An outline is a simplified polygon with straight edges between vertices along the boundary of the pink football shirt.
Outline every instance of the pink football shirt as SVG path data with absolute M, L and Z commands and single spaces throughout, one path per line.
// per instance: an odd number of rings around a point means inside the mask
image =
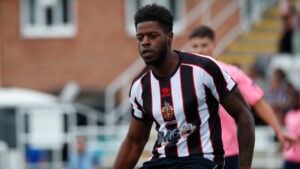
M 252 106 L 259 100 L 263 97 L 264 93 L 261 88 L 256 85 L 244 72 L 237 67 L 232 65 L 226 64 L 219 61 L 220 64 L 222 68 L 226 70 L 226 71 L 238 85 L 239 88 L 245 99 L 250 106 Z M 227 113 L 225 109 L 221 106 L 220 109 L 221 126 L 222 130 L 222 135 L 223 145 L 226 157 L 229 156 L 238 155 L 239 151 L 238 147 L 237 132 L 237 127 L 234 119 Z
M 285 125 L 287 129 L 289 134 L 294 137 L 299 138 L 300 136 L 300 109 L 296 109 L 298 110 L 290 110 L 285 117 L 284 122 L 285 120 Z M 295 147 L 291 148 L 288 150 L 284 150 L 284 158 L 286 161 L 299 163 L 300 161 L 300 144 L 298 141 L 295 145 Z

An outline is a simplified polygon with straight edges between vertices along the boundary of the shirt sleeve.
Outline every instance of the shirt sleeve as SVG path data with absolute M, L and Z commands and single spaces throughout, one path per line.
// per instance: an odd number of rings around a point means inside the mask
M 138 80 L 132 84 L 132 86 L 130 90 L 129 98 L 131 105 L 131 113 L 134 118 L 138 120 L 147 120 L 147 116 L 146 118 L 145 113 L 143 110 L 142 93 L 142 88 L 140 80 Z
M 234 66 L 232 66 L 232 71 L 228 71 L 229 73 L 236 82 L 238 85 L 245 99 L 250 106 L 252 106 L 263 97 L 264 93 L 262 89 L 254 83 L 254 81 L 247 76 L 243 71 L 238 68 Z M 226 67 L 225 69 L 227 70 Z
M 220 102 L 222 102 L 226 97 L 230 95 L 233 90 L 237 85 L 236 83 L 231 77 L 222 67 L 215 59 L 211 58 L 210 57 L 210 61 L 208 64 L 208 72 L 210 75 L 212 79 L 210 80 L 209 81 L 210 88 L 215 98 Z

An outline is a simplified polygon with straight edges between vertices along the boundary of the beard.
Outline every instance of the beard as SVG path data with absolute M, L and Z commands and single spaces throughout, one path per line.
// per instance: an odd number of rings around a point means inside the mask
M 158 55 L 154 60 L 148 61 L 144 60 L 146 65 L 150 65 L 152 66 L 159 67 L 159 65 L 161 65 L 166 60 L 166 56 L 168 47 L 168 45 L 166 38 L 163 44 L 161 49 L 159 50 Z

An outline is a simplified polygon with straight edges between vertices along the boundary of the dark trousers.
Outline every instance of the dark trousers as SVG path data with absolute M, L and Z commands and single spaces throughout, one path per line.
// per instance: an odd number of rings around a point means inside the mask
M 238 155 L 234 155 L 234 156 L 225 157 L 225 164 L 224 169 L 238 169 Z
M 286 162 L 285 160 L 283 169 L 300 169 L 300 163 L 291 162 L 287 161 Z

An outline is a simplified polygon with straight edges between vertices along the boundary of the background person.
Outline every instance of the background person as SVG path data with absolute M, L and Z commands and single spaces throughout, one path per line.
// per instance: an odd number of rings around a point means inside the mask
M 86 141 L 84 137 L 78 137 L 76 141 L 76 151 L 71 153 L 69 157 L 68 168 L 71 169 L 98 169 L 99 165 L 98 157 L 97 156 L 95 152 L 91 152 L 87 150 L 86 145 Z
M 253 107 L 261 118 L 268 124 L 273 127 L 276 133 L 278 138 L 282 144 L 287 141 L 292 145 L 296 140 L 295 138 L 291 137 L 284 132 L 271 107 L 263 98 L 264 93 L 244 72 L 237 67 L 232 65 L 226 64 L 219 61 L 219 63 L 233 79 L 239 86 L 242 93 L 246 100 L 249 105 L 253 106 Z M 225 153 L 225 169 L 238 169 L 238 162 L 239 154 L 236 124 L 233 118 L 221 107 L 220 112 L 222 132 L 222 137 Z M 206 26 L 200 26 L 191 31 L 189 37 L 189 41 L 192 52 L 202 55 L 213 56 L 213 52 L 216 45 L 214 40 L 215 36 L 214 31 L 210 28 Z
M 292 135 L 292 136 L 300 139 L 300 110 L 299 93 L 295 92 L 294 92 L 291 98 L 291 105 L 292 109 L 288 111 L 286 115 L 284 120 L 288 133 Z M 285 160 L 283 169 L 300 169 L 300 142 L 297 142 L 293 148 L 287 150 L 286 148 L 284 151 L 284 160 Z

